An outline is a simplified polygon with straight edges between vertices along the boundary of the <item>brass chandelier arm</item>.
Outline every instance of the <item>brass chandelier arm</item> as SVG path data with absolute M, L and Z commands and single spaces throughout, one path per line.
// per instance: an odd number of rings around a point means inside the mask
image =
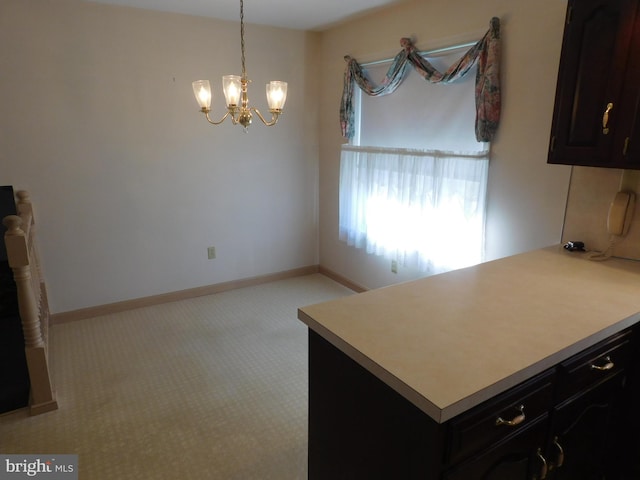
M 269 111 L 272 115 L 271 121 L 267 121 L 257 108 L 252 108 L 249 110 L 253 111 L 266 126 L 272 126 L 276 124 L 278 120 L 281 113 L 281 111 Z
M 211 119 L 208 111 L 203 111 L 209 123 L 216 125 L 223 123 L 226 118 L 230 116 L 233 125 L 237 125 L 239 124 L 246 128 L 251 124 L 252 112 L 255 113 L 265 126 L 272 126 L 276 124 L 282 111 L 275 110 L 271 111 L 271 120 L 267 120 L 258 109 L 254 108 L 239 109 L 237 108 L 228 107 L 229 109 L 225 115 L 217 122 Z
M 206 118 L 208 122 L 214 125 L 218 125 L 224 122 L 229 115 L 231 114 L 228 110 L 223 117 L 218 121 L 217 122 L 212 120 L 209 115 L 210 110 L 207 110 L 203 108 L 201 111 L 204 113 Z

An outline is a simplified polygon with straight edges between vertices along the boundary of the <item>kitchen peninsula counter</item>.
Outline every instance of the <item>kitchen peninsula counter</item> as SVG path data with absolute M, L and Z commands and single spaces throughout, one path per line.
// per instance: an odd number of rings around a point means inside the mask
M 436 422 L 442 423 L 567 359 L 573 355 L 640 321 L 640 262 L 626 260 L 588 261 L 583 253 L 569 252 L 559 245 L 484 263 L 476 266 L 300 308 L 298 318 L 314 332 L 394 390 Z

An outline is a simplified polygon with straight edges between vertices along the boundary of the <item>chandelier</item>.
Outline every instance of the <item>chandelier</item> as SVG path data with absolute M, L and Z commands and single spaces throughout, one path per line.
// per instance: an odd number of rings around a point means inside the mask
M 197 80 L 192 83 L 194 95 L 200 107 L 200 111 L 205 114 L 207 121 L 215 126 L 221 124 L 228 116 L 234 125 L 240 124 L 244 127 L 245 133 L 252 120 L 254 112 L 266 126 L 271 126 L 276 124 L 285 104 L 287 92 L 287 83 L 280 81 L 271 81 L 266 86 L 267 100 L 271 119 L 267 120 L 257 109 L 249 106 L 247 87 L 250 82 L 246 75 L 245 60 L 244 21 L 244 13 L 243 0 L 240 0 L 240 28 L 242 75 L 224 75 L 222 79 L 223 91 L 225 97 L 227 111 L 219 121 L 213 121 L 210 117 L 212 94 L 209 80 Z

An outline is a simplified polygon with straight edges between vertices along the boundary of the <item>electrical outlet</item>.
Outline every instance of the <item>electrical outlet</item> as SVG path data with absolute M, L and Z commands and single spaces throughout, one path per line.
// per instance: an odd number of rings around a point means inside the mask
M 215 259 L 216 257 L 216 253 L 215 246 L 211 246 L 207 248 L 208 259 Z
M 392 260 L 391 263 L 391 272 L 395 274 L 399 273 L 398 272 L 398 267 L 397 260 Z

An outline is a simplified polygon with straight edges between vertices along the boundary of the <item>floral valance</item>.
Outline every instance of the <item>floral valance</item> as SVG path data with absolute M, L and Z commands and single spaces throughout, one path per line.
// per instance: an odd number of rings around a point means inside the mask
M 400 85 L 407 74 L 407 68 L 409 64 L 429 83 L 450 83 L 466 75 L 475 64 L 477 64 L 475 87 L 476 113 L 475 131 L 477 142 L 488 142 L 493 139 L 499 124 L 501 103 L 499 77 L 500 61 L 500 20 L 495 17 L 491 19 L 489 31 L 454 64 L 444 73 L 440 72 L 421 56 L 409 38 L 401 38 L 402 50 L 396 55 L 381 84 L 377 85 L 370 80 L 362 66 L 350 56 L 344 56 L 347 63 L 344 78 L 344 87 L 340 111 L 340 119 L 343 138 L 351 139 L 354 135 L 353 91 L 356 83 L 369 96 L 379 96 L 392 93 Z

